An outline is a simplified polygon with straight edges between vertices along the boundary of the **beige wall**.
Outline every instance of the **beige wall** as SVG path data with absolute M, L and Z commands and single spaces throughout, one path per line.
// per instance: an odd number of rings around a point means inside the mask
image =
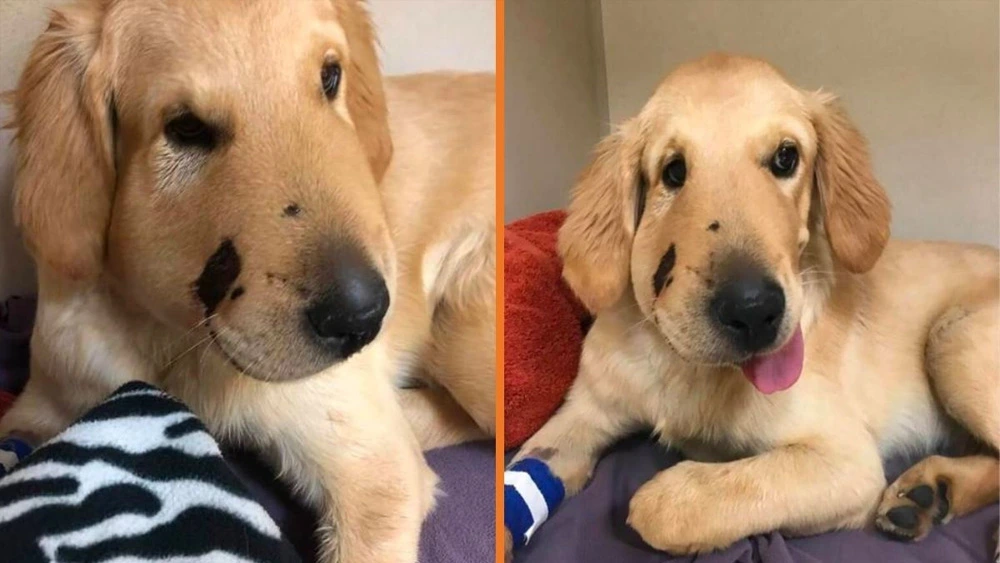
M 998 54 L 1000 19 L 997 0 L 893 1 L 814 0 L 793 2 L 782 0 L 729 1 L 707 0 L 603 0 L 602 9 L 610 120 L 616 123 L 637 112 L 663 74 L 678 63 L 712 50 L 728 50 L 761 56 L 775 63 L 796 83 L 809 88 L 823 87 L 841 95 L 853 117 L 871 141 L 876 170 L 894 202 L 894 236 L 949 239 L 998 244 L 998 199 L 1000 99 L 1000 58 Z
M 379 35 L 382 48 L 383 66 L 386 73 L 394 74 L 443 69 L 477 71 L 494 71 L 496 58 L 495 0 L 368 0 Z
M 600 36 L 599 25 L 599 4 L 585 0 L 506 0 L 505 8 L 505 217 L 508 221 L 535 212 L 565 206 L 569 186 L 584 164 L 591 148 L 603 132 L 607 106 L 603 98 Z
M 495 5 L 493 0 L 370 0 L 372 15 L 379 30 L 385 72 L 394 74 L 446 68 L 464 70 L 495 70 Z M 0 91 L 6 91 L 14 87 L 31 43 L 45 26 L 45 12 L 48 7 L 64 3 L 64 0 L 0 0 Z M 0 131 L 0 299 L 9 294 L 31 291 L 34 285 L 33 270 L 11 221 L 10 197 L 13 174 L 9 131 Z M 0 119 L 6 120 L 7 108 L 1 108 Z

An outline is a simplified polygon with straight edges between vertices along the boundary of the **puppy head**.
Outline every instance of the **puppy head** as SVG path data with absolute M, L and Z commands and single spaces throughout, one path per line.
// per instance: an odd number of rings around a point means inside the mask
M 55 11 L 30 56 L 14 98 L 19 155 L 15 210 L 28 244 L 40 266 L 72 283 L 108 280 L 127 298 L 170 327 L 212 337 L 213 347 L 243 371 L 257 378 L 284 379 L 312 374 L 355 353 L 377 335 L 391 299 L 394 268 L 392 248 L 377 185 L 392 156 L 386 110 L 370 22 L 364 8 L 353 0 L 300 0 L 192 2 L 163 0 L 86 0 Z
M 888 199 L 873 175 L 864 140 L 830 96 L 796 90 L 774 69 L 760 60 L 713 54 L 678 68 L 662 82 L 641 112 L 599 145 L 594 159 L 575 187 L 566 222 L 559 235 L 565 278 L 592 312 L 613 305 L 629 288 L 640 309 L 681 357 L 698 364 L 740 365 L 760 390 L 768 392 L 788 387 L 798 378 L 802 362 L 802 340 L 799 328 L 810 270 L 803 268 L 803 254 L 810 242 L 824 248 L 841 268 L 858 274 L 872 268 L 888 240 L 890 216 Z

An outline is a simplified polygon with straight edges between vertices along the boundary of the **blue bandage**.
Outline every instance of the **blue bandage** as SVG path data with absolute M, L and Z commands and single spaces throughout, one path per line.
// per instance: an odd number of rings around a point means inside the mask
M 25 458 L 31 453 L 33 448 L 25 441 L 15 438 L 6 438 L 0 441 L 0 477 L 4 476 L 12 470 L 15 465 Z
M 543 461 L 527 458 L 517 462 L 504 472 L 504 518 L 506 527 L 510 532 L 516 549 L 523 547 L 538 528 L 563 500 L 566 492 L 562 483 Z

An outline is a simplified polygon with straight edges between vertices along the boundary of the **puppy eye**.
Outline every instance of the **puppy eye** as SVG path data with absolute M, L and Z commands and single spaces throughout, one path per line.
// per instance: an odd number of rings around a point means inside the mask
M 338 92 L 341 79 L 342 71 L 340 64 L 336 62 L 329 62 L 324 64 L 321 71 L 321 82 L 324 95 L 330 100 L 334 99 Z
M 192 148 L 210 150 L 215 147 L 217 139 L 217 132 L 209 125 L 190 112 L 185 112 L 167 121 L 164 130 L 164 134 L 167 140 L 173 145 L 180 148 Z
M 796 169 L 799 159 L 799 154 L 796 146 L 790 143 L 787 143 L 780 146 L 773 156 L 769 167 L 773 175 L 780 178 L 787 178 L 793 175 Z
M 686 179 L 686 164 L 683 157 L 676 157 L 665 165 L 662 175 L 664 184 L 669 187 L 676 189 L 682 187 Z

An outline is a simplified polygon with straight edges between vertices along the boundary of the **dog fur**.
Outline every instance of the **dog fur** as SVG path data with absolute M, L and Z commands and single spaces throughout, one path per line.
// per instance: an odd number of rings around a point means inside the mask
M 495 232 L 494 77 L 490 74 L 441 73 L 382 78 L 371 23 L 363 2 L 352 0 L 283 0 L 188 2 L 177 0 L 79 0 L 52 12 L 50 24 L 37 41 L 12 99 L 18 151 L 15 212 L 38 267 L 39 303 L 29 383 L 0 426 L 0 435 L 19 434 L 37 442 L 54 435 L 124 382 L 139 379 L 158 385 L 186 402 L 219 438 L 259 450 L 302 497 L 319 511 L 323 561 L 368 562 L 416 561 L 420 524 L 433 505 L 436 478 L 423 459 L 421 449 L 494 434 Z M 302 309 L 347 250 L 366 259 L 385 280 L 391 304 L 377 339 L 340 362 L 323 355 L 301 333 Z M 163 129 L 179 113 L 195 113 L 210 133 L 205 150 L 179 149 Z M 343 70 L 340 86 L 325 97 L 320 70 L 335 62 Z M 422 380 L 418 389 L 400 390 L 396 382 Z
M 661 443 L 680 448 L 691 459 L 659 473 L 631 498 L 628 523 L 654 548 L 683 555 L 721 549 L 748 535 L 775 530 L 798 536 L 873 523 L 887 534 L 920 541 L 934 525 L 997 501 L 1000 434 L 1000 262 L 996 248 L 977 245 L 889 240 L 890 210 L 887 196 L 875 178 L 864 139 L 831 94 L 798 90 L 765 61 L 715 53 L 679 67 L 661 83 L 640 113 L 603 141 L 576 186 L 559 240 L 565 279 L 597 318 L 584 343 L 579 375 L 559 412 L 522 448 L 518 458 L 542 455 L 571 495 L 584 487 L 602 450 L 625 434 L 650 426 Z M 731 348 L 709 323 L 706 303 L 734 260 L 759 263 L 782 285 L 786 304 L 774 351 L 801 326 L 805 339 L 805 364 L 799 381 L 787 390 L 767 395 L 753 388 L 737 366 L 748 359 Z M 886 487 L 882 459 L 902 451 L 926 451 L 963 434 L 976 439 L 981 453 L 958 458 L 928 457 Z M 797 145 L 801 160 L 794 175 L 781 179 L 769 170 L 768 161 L 784 141 Z M 687 160 L 687 178 L 681 188 L 669 189 L 660 178 L 666 162 L 680 153 Z

